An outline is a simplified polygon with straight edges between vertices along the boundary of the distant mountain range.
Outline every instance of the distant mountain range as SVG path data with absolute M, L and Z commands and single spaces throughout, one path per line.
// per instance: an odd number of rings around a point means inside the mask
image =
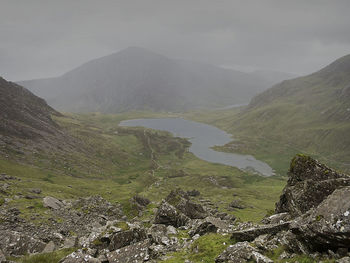
M 255 95 L 265 90 L 277 81 L 262 74 L 253 74 L 240 72 L 211 65 L 173 59 L 152 52 L 141 48 L 131 47 L 117 53 L 93 60 L 59 77 L 54 78 L 23 81 L 19 83 L 47 101 L 52 106 L 62 111 L 83 112 L 98 112 L 110 113 L 132 110 L 178 111 L 191 109 L 223 107 L 228 105 L 246 103 Z

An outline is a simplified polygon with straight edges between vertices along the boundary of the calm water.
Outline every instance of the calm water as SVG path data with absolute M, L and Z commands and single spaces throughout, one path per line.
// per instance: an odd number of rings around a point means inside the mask
M 231 135 L 213 126 L 205 124 L 187 120 L 180 118 L 161 118 L 159 119 L 135 119 L 122 121 L 119 126 L 139 127 L 139 126 L 158 130 L 162 130 L 170 132 L 175 136 L 189 139 L 192 144 L 189 150 L 199 158 L 209 162 L 218 163 L 236 167 L 242 170 L 251 171 L 258 173 L 264 176 L 272 176 L 274 173 L 271 167 L 265 163 L 256 159 L 250 155 L 244 155 L 232 153 L 226 153 L 215 151 L 210 147 L 223 145 L 233 140 Z

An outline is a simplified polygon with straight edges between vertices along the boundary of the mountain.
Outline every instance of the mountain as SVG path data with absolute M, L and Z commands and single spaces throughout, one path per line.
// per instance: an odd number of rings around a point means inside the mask
M 272 153 L 278 148 L 273 149 L 272 144 L 288 146 L 283 150 L 279 147 L 278 154 L 283 155 L 287 148 L 296 151 L 303 151 L 324 157 L 329 162 L 337 161 L 345 169 L 350 169 L 350 54 L 337 60 L 319 71 L 307 76 L 284 81 L 254 97 L 246 108 L 238 113 L 234 113 L 230 116 L 221 120 L 221 125 L 234 134 L 252 138 L 261 145 L 265 142 L 265 151 Z
M 292 79 L 298 77 L 296 74 L 289 73 L 277 71 L 269 70 L 257 70 L 251 73 L 251 74 L 255 76 L 258 76 L 265 79 L 267 81 L 272 83 L 273 84 L 277 84 L 285 80 Z
M 45 98 L 49 104 L 60 110 L 78 112 L 98 111 L 110 113 L 131 110 L 139 110 L 148 109 L 152 110 L 179 111 L 190 109 L 217 107 L 248 102 L 252 97 L 270 86 L 270 82 L 258 76 L 222 68 L 210 65 L 168 58 L 144 49 L 135 47 L 131 47 L 117 53 L 93 60 L 59 77 L 54 78 L 23 81 L 19 83 L 39 96 Z
M 0 130 L 1 138 L 6 137 L 16 137 L 24 139 L 34 139 L 46 136 L 46 135 L 59 133 L 59 126 L 52 120 L 51 115 L 60 115 L 59 113 L 49 106 L 47 104 L 44 100 L 36 96 L 26 89 L 12 82 L 9 82 L 2 78 L 0 78 L 0 106 L 1 110 L 0 117 Z

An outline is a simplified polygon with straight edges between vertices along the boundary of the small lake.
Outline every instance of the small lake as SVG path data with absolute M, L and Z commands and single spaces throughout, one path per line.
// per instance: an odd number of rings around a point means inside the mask
M 253 156 L 240 154 L 219 152 L 210 148 L 214 146 L 221 146 L 233 140 L 232 135 L 229 134 L 213 126 L 205 124 L 187 120 L 180 118 L 161 118 L 157 119 L 135 119 L 122 121 L 119 125 L 129 127 L 144 127 L 159 130 L 167 131 L 178 137 L 187 138 L 192 144 L 188 150 L 201 159 L 209 162 L 222 164 L 236 167 L 242 170 L 254 172 L 264 176 L 270 176 L 274 174 L 273 169 L 267 164 L 254 158 Z

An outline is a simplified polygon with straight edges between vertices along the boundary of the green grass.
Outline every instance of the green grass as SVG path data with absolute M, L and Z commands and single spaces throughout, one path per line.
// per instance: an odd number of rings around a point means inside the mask
M 17 262 L 26 263 L 57 263 L 63 258 L 71 253 L 77 249 L 62 249 L 50 253 L 46 253 L 31 255 L 25 256 L 21 258 L 12 258 L 10 259 Z
M 203 161 L 185 150 L 190 145 L 186 140 L 172 137 L 169 133 L 140 128 L 118 128 L 119 121 L 130 118 L 153 117 L 165 116 L 158 114 L 154 116 L 149 113 L 125 113 L 127 114 L 107 115 L 96 114 L 86 115 L 68 115 L 55 119 L 59 124 L 75 137 L 84 142 L 76 148 L 63 152 L 39 152 L 25 157 L 12 155 L 8 158 L 0 158 L 0 172 L 5 173 L 18 177 L 21 181 L 12 181 L 10 196 L 30 194 L 30 188 L 40 188 L 42 192 L 39 197 L 52 196 L 61 199 L 73 199 L 95 195 L 100 195 L 109 201 L 123 204 L 125 213 L 131 218 L 137 215 L 136 208 L 129 202 L 130 198 L 136 194 L 141 194 L 154 202 L 158 202 L 168 195 L 170 191 L 178 187 L 188 190 L 196 189 L 201 192 L 200 198 L 209 200 L 218 205 L 220 210 L 234 214 L 242 220 L 259 221 L 269 210 L 273 209 L 285 183 L 285 179 L 278 177 L 265 178 L 244 172 L 232 167 Z M 12 200 L 9 204 L 19 208 L 22 216 L 28 219 L 34 214 L 40 214 L 35 221 L 39 224 L 44 220 L 52 216 L 49 210 L 43 207 L 41 199 L 30 200 L 23 198 Z M 228 205 L 235 198 L 243 199 L 248 208 L 235 211 L 228 211 Z M 144 212 L 144 216 L 153 214 L 150 209 Z M 149 157 L 152 150 L 154 154 L 154 161 Z M 155 160 L 160 167 L 154 167 Z
M 229 235 L 213 234 L 206 234 L 195 240 L 188 250 L 184 250 L 170 254 L 170 258 L 166 260 L 160 262 L 171 263 L 183 263 L 186 259 L 196 263 L 197 262 L 201 262 L 210 263 L 215 262 L 215 259 L 228 245 L 235 243 L 231 240 Z

